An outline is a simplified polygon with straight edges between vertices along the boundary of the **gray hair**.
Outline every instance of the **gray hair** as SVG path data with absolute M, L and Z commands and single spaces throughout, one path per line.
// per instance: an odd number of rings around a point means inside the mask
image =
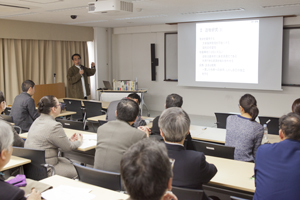
M 10 151 L 10 147 L 13 143 L 13 134 L 12 127 L 6 122 L 2 120 L 0 120 L 0 152 L 4 151 L 2 150 L 6 150 Z
M 159 119 L 159 126 L 164 135 L 167 142 L 180 142 L 185 139 L 186 135 L 189 131 L 190 125 L 190 119 L 188 115 L 183 109 L 176 107 L 172 107 L 165 110 L 164 110 Z

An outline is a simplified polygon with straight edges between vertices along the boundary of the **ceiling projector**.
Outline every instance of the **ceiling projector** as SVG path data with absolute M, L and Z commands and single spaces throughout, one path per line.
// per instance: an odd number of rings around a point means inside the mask
M 99 1 L 88 3 L 88 13 L 101 13 L 118 12 L 133 12 L 133 3 L 131 2 L 119 0 L 103 0 Z

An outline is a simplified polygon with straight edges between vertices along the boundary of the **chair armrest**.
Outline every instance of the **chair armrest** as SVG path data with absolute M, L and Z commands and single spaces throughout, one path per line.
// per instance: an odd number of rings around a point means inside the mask
M 52 173 L 51 176 L 55 175 L 55 169 L 53 165 L 47 164 L 42 164 L 40 165 L 46 168 L 50 168 L 49 167 L 52 169 Z
M 19 129 L 19 134 L 23 133 L 22 132 L 22 128 L 18 126 L 14 125 L 13 126 L 13 127 Z

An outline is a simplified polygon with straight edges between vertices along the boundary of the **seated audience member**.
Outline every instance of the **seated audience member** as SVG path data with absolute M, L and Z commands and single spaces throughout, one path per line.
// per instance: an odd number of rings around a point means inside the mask
M 296 114 L 300 115 L 300 98 L 299 98 L 295 100 L 292 105 L 292 112 L 296 113 Z
M 293 200 L 299 199 L 300 195 L 300 173 L 299 169 L 300 163 L 300 116 L 295 113 L 289 113 L 289 114 L 282 116 L 279 121 L 280 126 L 279 135 L 281 142 L 272 144 L 265 144 L 260 146 L 257 151 L 255 161 L 255 181 L 256 189 L 253 200 L 260 199 L 280 200 L 284 199 Z
M 15 97 L 11 110 L 10 114 L 13 118 L 15 125 L 21 127 L 22 131 L 27 133 L 29 129 L 34 120 L 39 117 L 39 115 L 35 107 L 35 103 L 31 96 L 33 96 L 35 92 L 35 84 L 32 80 L 27 80 L 22 83 L 22 93 Z
M 141 126 L 137 129 L 131 126 L 133 124 L 137 117 L 139 110 L 138 104 L 134 101 L 130 99 L 123 99 L 118 103 L 117 110 L 117 120 L 111 121 L 99 127 L 97 131 L 97 145 L 95 155 L 94 168 L 109 171 L 116 172 L 120 172 L 120 163 L 122 156 L 127 149 L 132 145 L 144 138 L 146 138 L 149 133 L 148 127 L 143 127 Z
M 72 164 L 69 160 L 63 157 L 58 157 L 58 151 L 59 147 L 63 152 L 74 150 L 78 148 L 82 143 L 82 135 L 80 134 L 74 133 L 70 139 L 66 135 L 63 128 L 62 124 L 54 120 L 60 114 L 61 110 L 60 104 L 55 96 L 49 95 L 41 98 L 38 104 L 38 111 L 42 115 L 36 119 L 33 123 L 29 130 L 27 139 L 25 143 L 25 148 L 31 148 L 36 149 L 45 150 L 46 163 L 54 166 L 56 175 L 59 175 L 71 178 L 77 177 L 77 172 Z
M 0 120 L 0 152 L 1 150 L 0 157 L 0 171 L 2 171 L 2 168 L 9 162 L 13 150 L 12 145 L 14 136 L 12 131 L 11 126 L 10 126 L 2 120 Z M 3 200 L 26 200 L 24 191 L 15 186 L 11 185 L 7 183 L 3 180 L 3 177 L 0 177 L 0 199 Z M 40 200 L 41 198 L 41 194 L 34 189 L 33 189 L 31 193 L 27 198 L 27 200 Z
M 261 144 L 262 139 L 263 135 L 263 126 L 256 122 L 255 120 L 258 115 L 259 111 L 257 107 L 257 103 L 255 98 L 250 94 L 245 94 L 240 98 L 239 102 L 239 106 L 241 115 L 232 115 L 227 118 L 226 127 L 226 134 L 225 145 L 235 147 L 234 158 L 236 160 L 254 162 L 255 156 L 257 149 Z
M 14 136 L 13 146 L 22 147 L 24 146 L 24 140 L 21 138 L 20 138 L 18 134 L 13 127 L 0 116 L 0 121 L 3 121 L 10 125 L 12 129 Z M 1 90 L 0 92 L 0 113 L 1 113 L 5 110 L 6 106 L 5 98 Z M 0 129 L 2 128 L 1 126 Z
M 183 99 L 180 95 L 176 94 L 173 93 L 173 94 L 168 95 L 166 99 L 165 108 L 166 109 L 173 107 L 177 107 L 181 108 L 183 104 Z M 151 136 L 158 135 L 160 136 L 160 129 L 158 123 L 160 116 L 158 116 L 153 120 L 153 124 L 151 130 Z M 193 147 L 192 139 L 190 133 L 188 133 L 185 139 L 187 140 L 186 147 L 189 150 L 195 150 L 194 145 Z
M 111 101 L 107 109 L 106 119 L 107 121 L 111 121 L 116 120 L 116 114 L 117 106 L 120 101 L 121 100 Z M 146 125 L 146 123 L 141 117 L 141 110 L 139 109 L 138 117 L 137 118 L 133 125 L 133 126 L 137 128 L 137 127 Z M 136 102 L 139 106 L 141 102 L 141 100 L 140 96 L 136 93 L 132 93 L 128 95 L 127 98 L 132 100 Z
M 194 189 L 202 189 L 202 184 L 208 183 L 214 176 L 217 172 L 215 165 L 207 163 L 205 156 L 202 152 L 191 150 L 185 150 L 183 144 L 186 136 L 189 132 L 190 124 L 190 119 L 186 112 L 180 108 L 175 107 L 164 110 L 160 117 L 159 121 L 159 125 L 161 132 L 161 136 L 164 138 L 168 152 L 169 157 L 175 159 L 173 170 L 173 186 Z M 205 194 L 203 199 L 207 200 L 208 198 Z
M 121 161 L 121 176 L 126 188 L 126 190 L 130 196 L 129 200 L 131 199 L 138 200 L 177 200 L 176 196 L 166 190 L 171 190 L 172 186 L 172 168 L 167 152 L 165 145 L 162 143 L 154 140 L 148 139 L 143 139 L 130 147 L 124 154 Z

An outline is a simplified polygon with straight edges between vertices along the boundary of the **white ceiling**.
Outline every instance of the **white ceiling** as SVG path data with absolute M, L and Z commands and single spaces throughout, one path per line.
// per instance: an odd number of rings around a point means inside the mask
M 88 14 L 87 4 L 93 0 L 0 0 L 0 19 L 20 20 L 25 21 L 39 22 L 61 24 L 65 24 L 95 27 L 117 27 L 134 26 L 158 24 L 182 22 L 211 20 L 220 19 L 242 18 L 284 15 L 300 15 L 300 0 L 125 0 L 133 2 L 134 8 L 134 13 L 126 13 Z M 70 15 L 77 15 L 77 19 L 71 19 Z M 13 6 L 20 6 L 18 7 L 12 7 L 2 6 L 3 4 Z

